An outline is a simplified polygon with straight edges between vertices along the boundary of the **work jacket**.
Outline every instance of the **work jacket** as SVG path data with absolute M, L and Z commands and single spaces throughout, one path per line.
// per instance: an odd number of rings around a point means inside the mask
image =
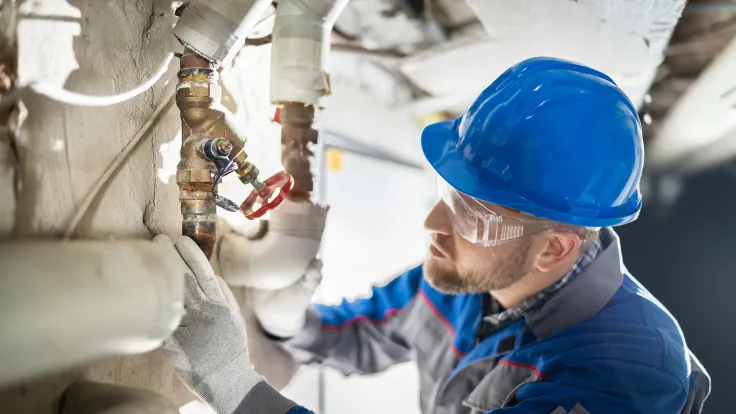
M 319 363 L 336 369 L 347 375 L 377 373 L 395 364 L 415 360 L 420 374 L 420 405 L 423 413 L 442 414 L 572 414 L 597 413 L 636 414 L 698 414 L 710 391 L 710 377 L 688 349 L 678 323 L 659 302 L 627 272 L 622 262 L 618 238 L 612 230 L 604 229 L 600 233 L 603 249 L 593 262 L 541 306 L 526 312 L 523 317 L 482 337 L 478 337 L 483 294 L 446 295 L 434 289 L 424 280 L 421 266 L 407 272 L 383 287 L 375 288 L 371 297 L 334 306 L 317 305 L 308 311 L 306 326 L 300 334 L 284 343 L 284 347 L 303 364 Z M 262 392 L 263 398 L 279 398 L 278 393 Z M 293 407 L 288 413 L 307 412 L 302 407 Z

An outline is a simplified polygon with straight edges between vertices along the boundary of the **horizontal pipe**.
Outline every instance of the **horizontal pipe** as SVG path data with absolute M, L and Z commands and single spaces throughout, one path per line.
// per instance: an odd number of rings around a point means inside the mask
M 30 242 L 18 241 L 0 243 L 0 262 L 3 268 L 0 283 L 0 387 L 34 377 L 63 370 L 111 356 L 143 353 L 155 349 L 175 330 L 183 313 L 183 276 L 187 270 L 178 255 L 170 247 L 144 240 L 110 242 L 102 241 L 47 242 L 43 241 Z

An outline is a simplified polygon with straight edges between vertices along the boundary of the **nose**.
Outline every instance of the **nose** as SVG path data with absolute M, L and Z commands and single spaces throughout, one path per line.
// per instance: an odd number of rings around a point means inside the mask
M 432 233 L 448 236 L 452 234 L 453 228 L 450 220 L 448 208 L 442 200 L 439 200 L 426 217 L 424 224 L 425 229 Z

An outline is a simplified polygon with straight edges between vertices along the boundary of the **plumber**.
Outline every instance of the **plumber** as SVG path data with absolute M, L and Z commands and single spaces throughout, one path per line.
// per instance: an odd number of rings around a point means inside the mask
M 610 77 L 586 66 L 553 58 L 531 58 L 511 67 L 483 91 L 462 117 L 428 126 L 420 137 L 424 154 L 438 175 L 439 198 L 424 222 L 432 242 L 425 263 L 401 275 L 383 287 L 374 288 L 371 297 L 334 306 L 309 305 L 320 276 L 320 264 L 315 262 L 295 286 L 272 292 L 271 316 L 256 309 L 262 330 L 301 363 L 329 366 L 347 375 L 376 373 L 409 360 L 416 361 L 420 375 L 422 413 L 567 414 L 625 413 L 630 414 L 699 414 L 710 389 L 710 378 L 689 349 L 674 317 L 624 268 L 619 240 L 612 227 L 634 222 L 643 206 L 639 186 L 644 158 L 640 123 L 635 107 Z M 186 317 L 164 346 L 182 381 L 218 413 L 298 414 L 311 412 L 282 396 L 255 371 L 249 361 L 244 321 L 228 287 L 214 272 L 201 250 L 188 238 L 180 238 L 174 246 L 164 235 L 155 240 L 172 246 L 188 267 Z

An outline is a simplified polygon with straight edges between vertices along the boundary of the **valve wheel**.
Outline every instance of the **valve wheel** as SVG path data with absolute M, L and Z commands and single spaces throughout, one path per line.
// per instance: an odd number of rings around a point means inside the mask
M 252 220 L 262 217 L 267 212 L 274 209 L 283 202 L 286 197 L 293 187 L 293 176 L 284 171 L 275 174 L 263 182 L 264 186 L 260 189 L 254 189 L 240 206 L 240 209 L 247 219 Z M 262 205 L 254 211 L 253 209 L 256 204 Z M 278 192 L 274 198 L 274 193 Z

